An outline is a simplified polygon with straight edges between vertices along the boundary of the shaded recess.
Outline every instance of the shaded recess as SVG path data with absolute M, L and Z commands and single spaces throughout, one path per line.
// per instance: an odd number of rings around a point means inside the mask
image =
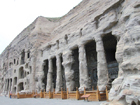
M 108 72 L 109 74 L 110 86 L 112 82 L 116 77 L 117 79 L 118 73 L 118 64 L 116 60 L 115 55 L 116 50 L 117 40 L 115 36 L 114 36 L 110 33 L 103 36 L 103 43 L 105 51 L 106 58 L 107 62 Z
M 25 51 L 23 50 L 21 54 L 21 64 L 24 64 L 25 62 Z
M 87 62 L 88 73 L 89 77 L 89 83 L 91 90 L 92 88 L 93 86 L 95 90 L 97 86 L 97 79 L 98 81 L 97 72 L 97 57 L 96 46 L 96 42 L 93 40 L 89 42 L 85 45 L 86 54 Z
M 9 79 L 6 81 L 8 81 L 7 90 L 9 89 Z
M 48 60 L 45 60 L 44 62 L 45 64 L 43 69 L 44 75 L 43 81 L 44 85 L 45 88 L 44 88 L 46 91 L 47 80 L 48 68 Z
M 72 70 L 74 70 L 74 77 L 75 85 L 74 90 L 76 90 L 76 86 L 77 87 L 81 86 L 79 84 L 79 52 L 78 47 L 72 50 L 72 54 L 74 61 L 72 66 Z
M 22 66 L 19 70 L 19 79 L 24 78 L 24 71 Z
M 20 91 L 24 90 L 23 83 L 22 81 L 21 83 L 19 83 L 18 87 L 18 91 Z
M 52 88 L 54 88 L 55 90 L 56 86 L 56 77 L 57 79 L 56 75 L 57 77 L 56 72 L 57 74 L 56 69 L 57 71 L 56 62 L 56 58 L 55 56 L 52 60 L 52 66 L 53 64 L 52 68 L 53 67 L 52 80 Z

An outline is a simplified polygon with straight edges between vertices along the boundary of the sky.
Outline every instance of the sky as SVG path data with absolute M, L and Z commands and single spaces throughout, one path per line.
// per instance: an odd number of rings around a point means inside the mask
M 66 14 L 74 7 L 79 4 L 82 0 L 0 0 L 0 55 L 4 50 L 12 41 L 20 32 L 35 20 L 38 16 L 51 17 L 60 17 Z

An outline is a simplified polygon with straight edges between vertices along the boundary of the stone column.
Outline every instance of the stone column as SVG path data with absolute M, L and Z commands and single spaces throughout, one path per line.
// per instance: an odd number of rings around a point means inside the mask
M 71 91 L 74 89 L 74 84 L 75 84 L 73 80 L 74 78 L 74 71 L 72 69 L 72 65 L 74 61 L 72 55 L 72 51 L 70 50 L 63 52 L 63 63 L 62 63 L 64 67 L 65 72 L 66 86 L 70 92 Z
M 85 48 L 84 44 L 80 44 L 79 47 L 79 67 L 80 81 L 80 85 L 79 89 L 80 91 L 84 91 L 84 87 L 87 89 L 89 89 L 89 84 L 88 77 L 89 79 L 88 72 L 87 64 L 86 55 Z
M 25 50 L 25 62 L 26 62 L 28 58 L 27 59 L 28 55 L 28 51 Z
M 7 91 L 7 80 L 5 78 L 5 84 L 4 91 Z
M 62 80 L 61 66 L 61 57 L 60 59 L 61 55 L 60 54 L 56 56 L 57 62 L 57 74 L 56 83 L 56 87 L 55 91 L 56 93 L 60 91 L 61 90 Z
M 11 79 L 9 79 L 9 91 L 11 91 Z
M 47 90 L 46 88 L 47 92 L 50 90 L 51 90 L 52 86 L 52 77 L 53 67 L 52 62 L 52 58 L 50 58 L 49 61 L 49 68 L 47 76 Z
M 97 68 L 98 82 L 98 87 L 100 91 L 104 91 L 105 90 L 108 83 L 108 79 L 109 81 L 108 76 L 108 72 L 106 59 L 105 54 L 103 43 L 101 36 L 99 36 L 94 40 L 96 40 L 96 44 L 97 58 Z

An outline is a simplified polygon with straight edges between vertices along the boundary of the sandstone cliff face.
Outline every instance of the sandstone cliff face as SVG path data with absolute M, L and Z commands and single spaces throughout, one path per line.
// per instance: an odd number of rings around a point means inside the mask
M 139 32 L 139 22 L 140 10 L 139 5 L 140 2 L 135 0 L 136 1 L 128 0 L 130 1 L 126 1 L 121 5 L 123 6 L 122 13 L 122 14 L 119 20 L 120 24 L 120 28 L 118 28 L 115 32 L 116 34 L 116 32 L 121 34 L 120 40 L 119 41 L 117 47 L 116 57 L 119 63 L 120 68 L 119 71 L 119 76 L 112 84 L 113 86 L 110 92 L 110 100 L 118 100 L 125 99 L 126 101 L 126 103 L 131 104 L 133 100 L 134 101 L 138 104 L 138 100 L 140 99 L 140 93 L 139 88 L 138 90 L 140 84 L 139 73 L 140 68 L 139 65 L 139 46 L 140 42 L 139 37 L 140 37 Z
M 29 91 L 34 90 L 40 91 L 42 89 L 46 89 L 46 91 L 53 90 L 55 87 L 56 93 L 60 90 L 62 86 L 65 90 L 67 86 L 70 92 L 71 91 L 75 90 L 78 85 L 79 90 L 83 91 L 84 87 L 89 90 L 93 84 L 95 86 L 97 85 L 101 91 L 105 89 L 108 84 L 112 85 L 109 95 L 109 100 L 117 103 L 126 104 L 131 104 L 133 100 L 137 105 L 140 98 L 140 93 L 139 89 L 140 83 L 140 59 L 139 61 L 140 49 L 140 34 L 139 36 L 140 30 L 140 0 L 102 0 L 104 1 L 96 0 L 83 0 L 79 5 L 75 7 L 67 14 L 59 19 L 50 19 L 42 17 L 38 17 L 35 21 L 20 33 L 11 43 L 0 56 L 0 68 L 2 77 L 1 80 L 1 91 L 6 92 L 10 90 L 18 92 L 18 91 L 27 90 Z M 27 75 L 21 78 L 22 71 Z M 14 81 L 17 79 L 17 85 Z M 110 84 L 109 81 L 114 81 Z M 22 64 L 23 58 L 25 58 Z M 16 70 L 18 72 L 13 72 Z M 116 69 L 116 65 L 118 66 Z

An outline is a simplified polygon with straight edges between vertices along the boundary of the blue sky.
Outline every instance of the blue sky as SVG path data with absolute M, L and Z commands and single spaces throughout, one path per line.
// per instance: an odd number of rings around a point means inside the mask
M 2 52 L 19 33 L 30 24 L 39 16 L 50 17 L 60 17 L 64 15 L 70 10 L 81 2 L 83 0 L 0 0 L 0 55 Z

